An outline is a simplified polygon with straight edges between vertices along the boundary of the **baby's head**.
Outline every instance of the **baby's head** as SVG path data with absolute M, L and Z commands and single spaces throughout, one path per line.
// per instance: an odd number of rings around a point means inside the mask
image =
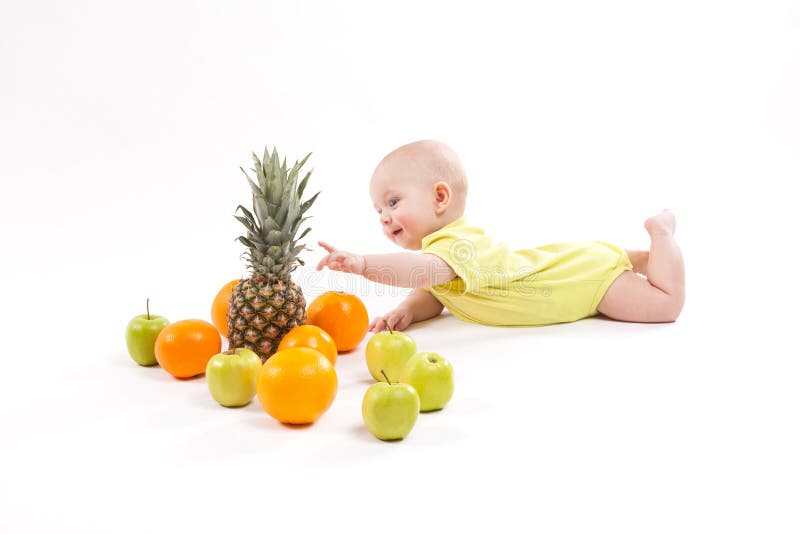
M 383 232 L 391 241 L 409 250 L 420 250 L 422 238 L 456 220 L 464 214 L 467 191 L 467 179 L 460 160 L 453 150 L 443 143 L 424 139 L 400 147 L 385 156 L 375 169 L 370 184 L 370 194 L 375 207 L 379 214 Z

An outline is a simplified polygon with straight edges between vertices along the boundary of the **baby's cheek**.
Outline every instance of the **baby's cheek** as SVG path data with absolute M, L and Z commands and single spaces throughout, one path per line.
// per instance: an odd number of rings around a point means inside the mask
M 418 219 L 415 215 L 411 213 L 403 212 L 404 213 L 399 213 L 395 219 L 398 224 L 410 232 L 414 232 L 418 229 L 419 223 Z

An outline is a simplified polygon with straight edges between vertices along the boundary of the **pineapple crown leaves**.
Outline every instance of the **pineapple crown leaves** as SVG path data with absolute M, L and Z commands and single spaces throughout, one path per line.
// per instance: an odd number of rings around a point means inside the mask
M 299 242 L 311 229 L 307 228 L 297 237 L 300 226 L 311 217 L 303 217 L 318 196 L 319 191 L 306 201 L 302 201 L 302 197 L 313 170 L 307 172 L 301 181 L 297 182 L 301 169 L 311 155 L 307 155 L 288 170 L 285 157 L 282 164 L 275 147 L 271 155 L 266 147 L 261 159 L 253 152 L 254 167 L 250 170 L 256 175 L 254 179 L 240 166 L 251 188 L 253 204 L 252 212 L 240 204 L 233 216 L 247 229 L 247 235 L 236 238 L 249 249 L 245 255 L 254 274 L 285 278 L 300 265 L 305 264 L 297 255 L 307 247 Z

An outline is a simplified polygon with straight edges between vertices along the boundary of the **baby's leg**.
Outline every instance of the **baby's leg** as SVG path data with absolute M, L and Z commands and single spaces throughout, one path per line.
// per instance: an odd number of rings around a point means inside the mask
M 629 271 L 622 273 L 609 288 L 598 306 L 599 312 L 613 319 L 632 322 L 671 322 L 676 320 L 684 305 L 685 281 L 684 265 L 680 250 L 674 238 L 675 218 L 671 211 L 666 210 L 646 220 L 645 227 L 652 238 L 647 270 L 647 280 Z

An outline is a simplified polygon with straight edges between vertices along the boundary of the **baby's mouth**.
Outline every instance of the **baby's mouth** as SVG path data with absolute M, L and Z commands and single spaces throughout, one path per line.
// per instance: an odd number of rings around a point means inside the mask
M 398 229 L 394 231 L 393 230 L 392 235 L 393 237 L 397 237 L 402 231 L 402 229 Z

